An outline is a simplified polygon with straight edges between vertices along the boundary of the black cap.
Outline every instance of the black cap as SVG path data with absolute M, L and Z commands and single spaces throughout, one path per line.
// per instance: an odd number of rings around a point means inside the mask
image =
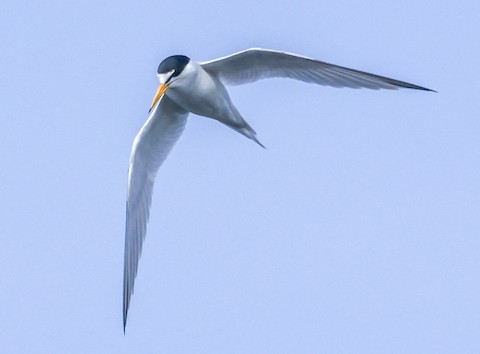
M 166 73 L 172 70 L 174 70 L 173 77 L 178 76 L 183 70 L 190 60 L 191 59 L 186 56 L 182 55 L 175 55 L 167 58 L 162 61 L 159 66 L 157 72 L 159 74 Z

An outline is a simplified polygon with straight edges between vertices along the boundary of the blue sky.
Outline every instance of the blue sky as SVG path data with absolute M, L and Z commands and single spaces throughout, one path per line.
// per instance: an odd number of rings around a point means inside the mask
M 0 250 L 2 320 L 0 324 L 0 346 L 5 353 L 383 353 L 480 353 L 480 222 L 478 216 L 480 197 L 480 113 L 478 95 L 478 2 L 384 1 L 305 1 L 280 4 L 276 1 L 208 2 L 183 1 L 89 2 L 67 1 L 7 1 L 0 3 L 0 99 L 2 110 L 0 148 L 2 152 L 2 246 Z M 149 228 L 124 337 L 122 330 L 122 280 L 126 178 L 131 142 L 145 120 L 158 83 L 155 73 L 160 60 L 172 54 L 185 54 L 197 61 L 207 60 L 255 46 L 289 51 L 433 88 L 438 94 L 407 90 L 395 91 L 342 90 L 283 80 L 272 80 L 228 89 L 235 104 L 268 149 L 263 149 L 215 121 L 191 115 L 186 131 L 158 175 Z

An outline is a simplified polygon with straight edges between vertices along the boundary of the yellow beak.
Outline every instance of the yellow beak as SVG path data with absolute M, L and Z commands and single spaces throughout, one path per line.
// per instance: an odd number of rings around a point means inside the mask
M 150 108 L 149 111 L 150 112 L 155 106 L 163 95 L 168 89 L 170 85 L 171 84 L 161 84 L 158 89 L 156 93 Z

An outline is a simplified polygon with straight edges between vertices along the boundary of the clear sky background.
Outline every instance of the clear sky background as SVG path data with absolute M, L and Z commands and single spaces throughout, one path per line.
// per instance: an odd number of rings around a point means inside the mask
M 433 353 L 480 353 L 480 108 L 478 88 L 480 5 L 478 1 L 236 1 L 6 1 L 0 3 L 1 204 L 0 291 L 0 346 L 2 353 Z M 149 227 L 125 334 L 122 330 L 122 284 L 126 179 L 132 140 L 144 122 L 158 83 L 155 73 L 160 60 L 172 54 L 185 54 L 197 61 L 208 60 L 254 46 L 289 51 L 437 89 L 439 94 L 409 90 L 385 91 L 334 89 L 285 80 L 271 80 L 229 89 L 233 101 L 268 149 L 264 149 L 215 121 L 191 115 L 185 133 L 158 175 Z

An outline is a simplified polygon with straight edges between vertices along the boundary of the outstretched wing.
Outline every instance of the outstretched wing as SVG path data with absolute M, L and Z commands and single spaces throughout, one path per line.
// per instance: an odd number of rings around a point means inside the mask
M 357 70 L 331 64 L 295 54 L 259 48 L 253 48 L 211 61 L 200 63 L 205 70 L 226 85 L 239 85 L 253 82 L 261 79 L 272 78 L 289 78 L 311 83 L 328 86 L 338 87 L 384 89 L 392 89 L 405 88 L 434 91 L 427 88 L 401 81 Z
M 138 268 L 139 259 L 141 254 L 143 242 L 145 238 L 154 183 L 157 172 L 183 131 L 188 117 L 188 113 L 164 95 L 154 109 L 134 140 L 131 153 L 128 174 L 128 187 L 127 191 L 124 266 L 123 307 L 123 323 L 125 328 L 130 299 L 134 289 L 134 283 Z

